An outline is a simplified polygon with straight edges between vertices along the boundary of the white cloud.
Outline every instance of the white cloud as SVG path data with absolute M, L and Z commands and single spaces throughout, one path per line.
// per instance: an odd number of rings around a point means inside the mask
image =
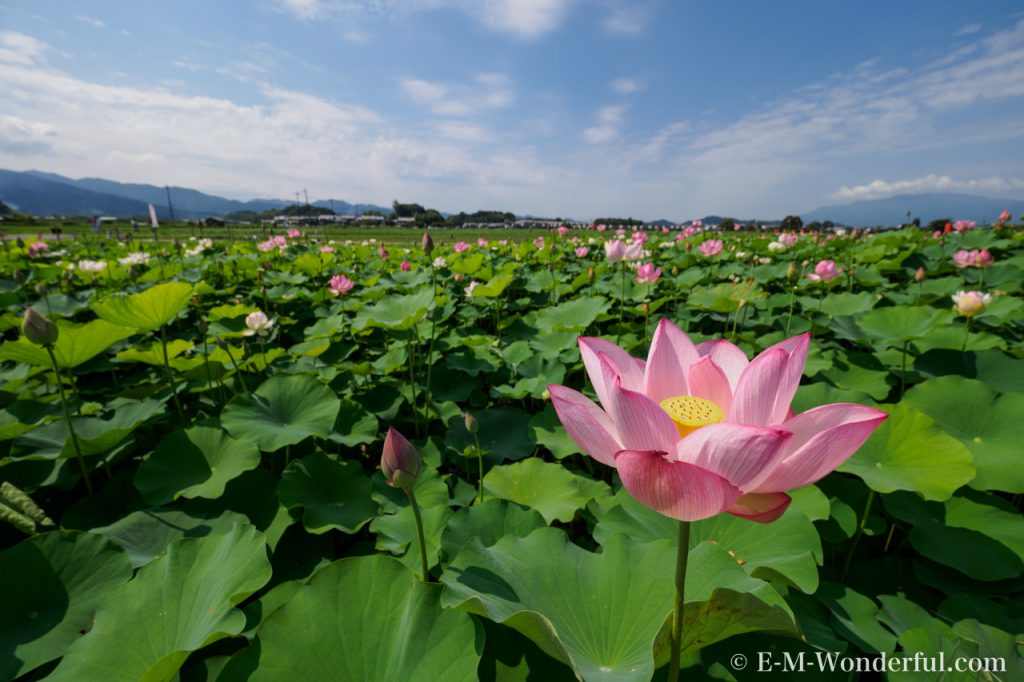
M 0 63 L 28 65 L 38 62 L 48 48 L 46 44 L 30 36 L 21 33 L 10 31 L 0 31 Z
M 958 37 L 963 36 L 975 34 L 979 32 L 982 28 L 982 24 L 978 23 L 965 24 L 959 31 L 957 31 L 954 35 Z
M 588 128 L 583 131 L 583 138 L 590 144 L 601 144 L 616 139 L 620 133 L 620 126 L 623 122 L 627 106 L 604 106 L 597 113 L 597 125 Z
M 0 115 L 0 153 L 4 152 L 21 154 L 42 152 L 50 148 L 57 134 L 56 128 L 45 123 L 27 121 L 14 116 Z
M 605 0 L 605 4 L 608 5 L 608 13 L 603 22 L 604 29 L 609 33 L 628 36 L 636 36 L 642 34 L 651 17 L 652 9 L 649 3 L 636 0 Z
M 996 194 L 1000 192 L 1021 191 L 1024 187 L 1024 180 L 1017 178 L 990 177 L 962 180 L 958 180 L 946 175 L 929 174 L 925 176 L 915 178 L 889 181 L 877 179 L 867 184 L 849 187 L 842 187 L 833 195 L 837 200 L 850 201 L 880 198 L 902 194 L 909 194 L 933 192 L 959 192 L 983 194 Z
M 507 34 L 519 39 L 532 40 L 557 29 L 563 24 L 573 0 L 279 0 L 279 8 L 304 21 L 319 19 L 332 15 L 397 14 L 447 9 L 462 11 L 490 30 Z
M 84 15 L 79 15 L 74 18 L 78 21 L 89 25 L 95 28 L 102 29 L 106 29 L 106 24 L 101 20 L 91 17 Z
M 612 80 L 609 84 L 609 88 L 616 93 L 622 95 L 627 95 L 636 93 L 640 91 L 644 88 L 644 84 L 640 79 L 621 77 Z
M 401 89 L 410 99 L 434 113 L 442 116 L 463 117 L 468 116 L 477 111 L 488 109 L 498 109 L 508 107 L 514 102 L 515 97 L 509 78 L 503 74 L 491 73 L 482 73 L 475 76 L 472 83 L 464 85 L 455 85 L 414 78 L 403 78 L 399 84 Z

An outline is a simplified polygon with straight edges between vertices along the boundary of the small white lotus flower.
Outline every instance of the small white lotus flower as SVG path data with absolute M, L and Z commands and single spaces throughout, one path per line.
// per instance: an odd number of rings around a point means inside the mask
M 246 316 L 245 322 L 248 329 L 242 333 L 246 336 L 250 336 L 256 334 L 263 336 L 267 335 L 272 327 L 274 322 L 268 318 L 266 314 L 261 311 L 254 311 Z

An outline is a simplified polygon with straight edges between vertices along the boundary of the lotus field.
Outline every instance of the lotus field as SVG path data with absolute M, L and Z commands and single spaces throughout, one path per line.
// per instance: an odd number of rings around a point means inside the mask
M 818 679 L 848 679 L 870 669 L 891 680 L 1024 680 L 1024 303 L 1024 234 L 1005 217 L 994 225 L 945 230 L 806 234 L 767 232 L 556 230 L 461 241 L 458 231 L 394 243 L 316 239 L 297 230 L 258 243 L 8 239 L 0 253 L 0 606 L 0 680 L 350 680 L 359 681 L 760 679 L 765 672 Z

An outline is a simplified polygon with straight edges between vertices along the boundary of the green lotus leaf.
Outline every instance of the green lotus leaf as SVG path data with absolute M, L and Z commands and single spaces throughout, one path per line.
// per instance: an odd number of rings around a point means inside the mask
M 164 347 L 159 341 L 144 347 L 133 347 L 117 353 L 116 358 L 123 361 L 138 362 L 162 367 L 164 363 Z M 175 339 L 168 342 L 166 350 L 168 361 L 176 358 L 194 347 L 194 342 L 181 339 Z
M 93 627 L 94 616 L 113 589 L 131 578 L 132 570 L 127 554 L 120 548 L 99 535 L 74 531 L 55 531 L 34 536 L 0 552 L 0 574 L 5 575 L 0 584 L 0 645 L 0 679 L 13 679 L 63 655 L 67 649 Z
M 234 606 L 265 585 L 272 575 L 263 535 L 250 525 L 236 525 L 228 533 L 201 538 L 184 538 L 172 542 L 164 555 L 140 570 L 133 580 L 108 593 L 96 615 L 94 627 L 71 647 L 49 679 L 75 681 L 86 679 L 125 680 L 168 680 L 173 678 L 190 653 L 220 639 L 240 633 L 245 625 L 245 615 Z
M 258 631 L 259 649 L 258 666 L 249 678 L 253 682 L 267 682 L 288 679 L 313 680 L 358 680 L 362 682 L 391 682 L 404 679 L 412 682 L 475 681 L 483 645 L 482 633 L 467 614 L 442 608 L 439 602 L 441 586 L 419 582 L 415 575 L 395 560 L 381 555 L 343 559 L 321 569 L 284 604 L 270 615 Z
M 354 461 L 337 461 L 319 451 L 291 463 L 283 472 L 278 494 L 282 504 L 289 508 L 303 506 L 303 525 L 309 532 L 317 534 L 336 529 L 346 533 L 355 533 L 375 516 L 378 505 L 371 498 L 372 485 L 369 477 L 364 474 L 361 465 Z
M 859 317 L 857 323 L 863 332 L 876 340 L 895 343 L 909 341 L 927 336 L 941 321 L 947 320 L 952 316 L 951 312 L 923 306 L 893 306 L 870 310 Z
M 278 375 L 267 380 L 251 394 L 235 396 L 225 407 L 221 416 L 221 424 L 234 437 L 254 443 L 264 452 L 271 452 L 288 445 L 294 445 L 311 436 L 326 438 L 331 434 L 340 408 L 340 401 L 331 389 L 312 377 L 305 375 Z
M 193 294 L 193 285 L 182 282 L 167 282 L 150 287 L 141 293 L 129 295 L 116 294 L 91 302 L 91 306 L 100 318 L 117 325 L 155 331 L 173 319 L 187 306 Z
M 63 320 L 55 321 L 60 334 L 54 345 L 54 355 L 61 369 L 70 369 L 85 363 L 106 350 L 117 342 L 135 334 L 135 329 L 110 323 L 101 319 L 82 325 Z M 0 360 L 11 360 L 41 367 L 51 367 L 52 363 L 45 349 L 31 343 L 23 336 L 16 340 L 7 342 L 0 346 Z
M 542 515 L 547 523 L 557 520 L 564 522 L 570 522 L 578 509 L 582 509 L 594 498 L 611 496 L 607 484 L 571 472 L 560 464 L 545 462 L 538 458 L 529 458 L 516 463 L 498 466 L 491 469 L 484 478 L 484 489 L 486 495 L 507 499 L 534 509 Z

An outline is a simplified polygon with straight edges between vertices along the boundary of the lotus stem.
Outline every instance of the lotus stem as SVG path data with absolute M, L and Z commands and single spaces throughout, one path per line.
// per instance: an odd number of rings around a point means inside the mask
M 406 488 L 406 490 L 413 512 L 416 525 L 418 541 L 420 559 L 422 570 L 422 578 L 424 582 L 429 582 L 429 575 L 422 518 L 420 509 L 411 486 Z
M 683 621 L 685 598 L 685 582 L 689 548 L 690 521 L 679 521 L 679 527 L 675 581 L 675 591 L 673 617 L 671 636 L 671 657 L 668 678 L 668 682 L 678 682 L 681 654 L 683 631 Z
M 857 527 L 852 544 L 844 564 L 842 575 L 841 582 L 845 582 L 855 552 L 866 527 L 870 512 L 875 496 L 875 492 L 872 488 L 869 492 L 861 520 Z
M 169 364 L 166 339 L 164 327 L 160 326 L 160 337 L 163 354 L 163 365 L 166 379 L 172 391 L 173 400 L 183 426 L 187 425 L 181 402 L 177 392 L 176 383 L 173 378 Z
M 478 481 L 478 503 L 483 503 L 484 499 L 483 478 L 484 478 L 483 463 L 483 453 L 480 447 L 478 434 L 473 432 L 474 441 L 474 445 L 478 461 L 478 472 L 479 476 Z
M 52 344 L 45 345 L 45 347 L 50 358 L 55 374 L 63 412 L 76 455 L 78 461 L 82 472 L 88 494 L 93 495 L 93 489 L 91 481 L 78 438 L 73 426 L 72 420 L 69 412 L 58 363 L 53 350 Z

